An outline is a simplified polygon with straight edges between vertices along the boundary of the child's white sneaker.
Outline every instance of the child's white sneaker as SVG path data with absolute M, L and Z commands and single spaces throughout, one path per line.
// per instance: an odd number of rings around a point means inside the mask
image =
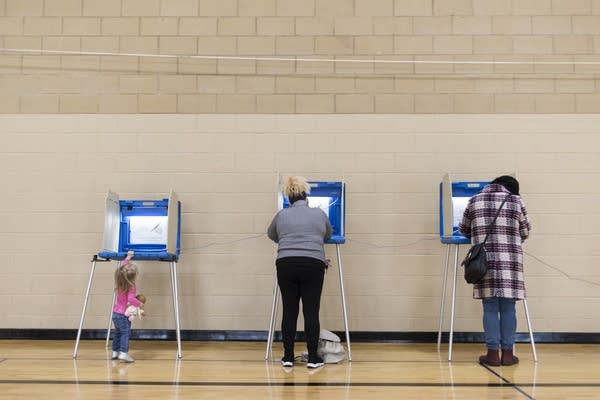
M 118 358 L 118 354 L 120 354 L 116 351 L 112 351 L 111 358 L 111 360 L 116 360 Z
M 118 359 L 122 361 L 127 363 L 131 363 L 135 361 L 128 353 L 120 352 L 118 355 Z

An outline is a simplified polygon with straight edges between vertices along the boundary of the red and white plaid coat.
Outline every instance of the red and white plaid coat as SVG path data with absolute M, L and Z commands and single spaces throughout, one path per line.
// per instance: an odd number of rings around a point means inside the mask
M 520 196 L 511 194 L 504 186 L 497 184 L 490 184 L 470 199 L 459 227 L 462 234 L 471 238 L 473 245 L 484 241 L 489 225 L 492 221 L 503 200 L 509 195 L 487 240 L 485 246 L 487 255 L 488 271 L 482 280 L 474 286 L 473 297 L 477 299 L 494 297 L 520 299 L 524 299 L 526 295 L 524 281 L 522 243 L 529 235 L 531 227 L 524 204 Z

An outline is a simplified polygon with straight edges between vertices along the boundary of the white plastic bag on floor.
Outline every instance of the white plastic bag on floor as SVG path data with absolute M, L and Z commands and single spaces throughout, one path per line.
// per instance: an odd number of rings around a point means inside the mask
M 323 359 L 324 363 L 338 363 L 346 359 L 346 352 L 339 337 L 335 334 L 322 328 L 319 335 L 319 340 L 317 350 L 317 355 Z M 301 361 L 308 362 L 308 352 L 304 351 L 301 355 Z
M 318 356 L 324 360 L 324 363 L 338 363 L 346 359 L 346 352 L 343 346 L 339 337 L 333 333 L 325 329 L 321 329 L 319 337 L 319 341 L 317 351 Z

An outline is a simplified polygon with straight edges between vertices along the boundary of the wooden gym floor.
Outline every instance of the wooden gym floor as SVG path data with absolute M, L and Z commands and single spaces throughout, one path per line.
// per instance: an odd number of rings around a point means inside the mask
M 509 367 L 484 367 L 475 362 L 484 345 L 454 345 L 453 362 L 447 363 L 447 346 L 438 354 L 434 344 L 353 343 L 353 361 L 309 371 L 304 364 L 296 364 L 293 369 L 286 371 L 278 364 L 282 345 L 276 342 L 272 361 L 264 361 L 265 343 L 247 342 L 183 342 L 183 360 L 176 361 L 176 343 L 161 341 L 132 341 L 130 354 L 137 359 L 133 365 L 111 361 L 102 341 L 82 341 L 77 360 L 72 359 L 73 341 L 44 341 L 2 340 L 0 344 L 0 399 L 128 399 L 135 400 L 172 399 L 221 399 L 226 400 L 283 399 L 287 400 L 360 399 L 600 399 L 600 345 L 538 345 L 539 364 L 533 363 L 529 345 L 517 346 L 521 364 Z

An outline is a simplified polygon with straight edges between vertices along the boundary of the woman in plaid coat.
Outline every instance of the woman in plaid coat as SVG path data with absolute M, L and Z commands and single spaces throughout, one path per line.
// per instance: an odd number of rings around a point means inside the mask
M 480 363 L 496 366 L 501 365 L 512 365 L 518 363 L 518 358 L 513 355 L 513 348 L 516 330 L 515 301 L 525 299 L 525 288 L 524 284 L 522 242 L 528 237 L 531 228 L 526 209 L 519 193 L 519 182 L 511 176 L 502 176 L 497 178 L 480 192 L 471 198 L 464 213 L 459 229 L 462 234 L 471 238 L 473 245 L 484 241 L 488 228 L 503 201 L 507 199 L 485 244 L 487 256 L 488 271 L 482 280 L 474 285 L 474 298 L 483 300 L 483 323 L 487 348 L 487 354 L 479 358 Z M 498 354 L 501 348 L 503 355 Z

